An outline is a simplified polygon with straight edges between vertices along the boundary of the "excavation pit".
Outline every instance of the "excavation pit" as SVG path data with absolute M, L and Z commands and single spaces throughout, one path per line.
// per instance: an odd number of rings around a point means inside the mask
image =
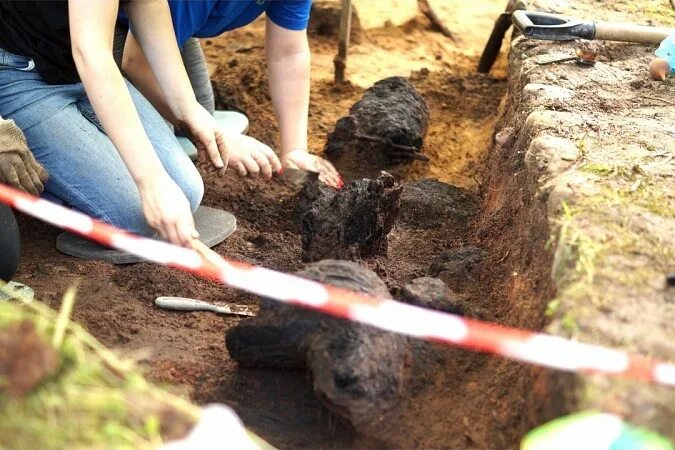
M 561 199 L 569 203 L 595 189 L 598 179 L 609 177 L 631 203 L 618 203 L 629 209 L 646 204 L 647 209 L 634 222 L 656 237 L 670 210 L 666 195 L 650 197 L 670 161 L 652 120 L 673 86 L 641 80 L 638 67 L 650 49 L 635 46 L 608 46 L 595 67 L 580 74 L 576 68 L 547 66 L 528 73 L 535 84 L 523 89 L 531 79 L 522 77 L 535 65 L 539 53 L 568 51 L 568 47 L 544 47 L 522 42 L 515 47 L 512 65 L 520 76 L 505 78 L 506 59 L 499 59 L 492 76 L 474 73 L 488 31 L 505 1 L 488 0 L 469 5 L 459 0 L 432 2 L 450 29 L 461 35 L 463 43 L 458 45 L 431 29 L 423 17 L 396 18 L 382 27 L 368 28 L 364 19 L 372 15 L 379 2 L 358 2 L 364 30 L 348 61 L 348 76 L 352 82 L 338 87 L 332 83 L 333 37 L 312 34 L 309 40 L 313 51 L 312 101 L 310 106 L 310 149 L 322 150 L 336 124 L 376 81 L 403 75 L 428 106 L 428 125 L 420 151 L 430 160 L 405 163 L 405 169 L 393 175 L 402 188 L 399 213 L 386 235 L 386 250 L 366 253 L 346 251 L 335 256 L 318 252 L 307 258 L 301 221 L 298 219 L 298 196 L 304 183 L 283 176 L 271 182 L 241 179 L 230 172 L 223 180 L 205 173 L 205 205 L 231 212 L 237 218 L 238 231 L 215 250 L 223 256 L 290 273 L 301 272 L 307 260 L 338 256 L 357 260 L 383 282 L 391 297 L 429 308 L 536 331 L 546 330 L 574 337 L 574 325 L 595 329 L 571 304 L 555 312 L 547 326 L 547 305 L 554 296 L 552 226 L 564 218 L 551 212 L 561 210 Z M 20 216 L 26 253 L 18 280 L 35 288 L 36 297 L 58 307 L 63 291 L 78 278 L 82 279 L 73 317 L 107 345 L 137 355 L 139 349 L 150 349 L 140 362 L 154 381 L 175 385 L 198 403 L 223 402 L 231 405 L 251 429 L 279 448 L 515 448 L 524 433 L 544 420 L 574 409 L 577 379 L 551 376 L 550 371 L 478 353 L 405 338 L 407 350 L 395 401 L 378 407 L 377 422 L 350 419 L 323 386 L 318 392 L 313 382 L 317 374 L 309 368 L 307 352 L 285 352 L 286 366 L 261 368 L 261 364 L 236 364 L 225 343 L 225 334 L 247 325 L 240 318 L 157 310 L 152 303 L 157 296 L 197 297 L 208 302 L 225 302 L 259 308 L 262 299 L 149 263 L 117 268 L 100 262 L 67 259 L 52 247 L 59 231 Z M 274 146 L 277 130 L 267 86 L 263 47 L 264 22 L 205 43 L 206 54 L 216 67 L 213 82 L 218 96 L 218 107 L 242 111 L 251 120 L 249 134 Z M 653 159 L 639 168 L 652 175 L 648 179 L 624 160 L 605 163 L 623 153 L 595 154 L 596 160 L 572 177 L 553 183 L 548 167 L 563 171 L 579 167 L 581 157 L 613 143 L 603 139 L 625 131 L 605 120 L 609 114 L 624 114 L 637 102 L 652 97 L 635 119 L 646 132 L 628 143 Z M 671 343 L 658 343 L 659 317 L 672 318 L 672 290 L 655 291 L 644 315 L 654 333 L 630 335 L 636 348 L 668 358 Z M 577 113 L 560 111 L 560 99 L 541 89 L 551 77 L 581 94 L 573 94 Z M 347 181 L 375 180 L 383 167 L 349 159 L 343 168 Z M 653 403 L 640 399 L 643 412 L 658 404 L 664 433 L 672 403 L 666 392 L 647 391 L 653 394 Z M 620 385 L 603 405 L 629 411 L 633 406 Z M 578 243 L 556 257 L 556 269 L 565 269 Z M 617 98 L 606 98 L 594 86 L 622 86 Z M 613 303 L 597 303 L 598 298 L 579 300 L 586 309 L 615 307 Z M 566 139 L 564 156 L 543 144 Z M 641 275 L 646 269 L 633 260 L 624 271 Z M 602 330 L 625 329 L 603 316 Z M 605 380 L 584 392 L 598 396 Z M 663 268 L 662 283 L 667 261 L 659 260 L 648 266 Z M 651 426 L 649 413 L 634 415 Z M 624 224 L 615 216 L 606 221 L 615 227 Z M 583 85 L 584 77 L 594 76 L 595 85 Z M 350 377 L 337 378 L 341 387 L 349 384 Z M 660 248 L 668 248 L 669 241 L 661 235 Z M 635 310 L 622 309 L 622 313 L 635 318 Z M 533 147 L 529 140 L 545 132 Z M 602 343 L 617 344 L 617 335 Z M 283 313 L 303 316 L 309 313 L 297 311 Z M 632 392 L 646 392 L 628 383 Z M 672 122 L 671 113 L 659 117 Z

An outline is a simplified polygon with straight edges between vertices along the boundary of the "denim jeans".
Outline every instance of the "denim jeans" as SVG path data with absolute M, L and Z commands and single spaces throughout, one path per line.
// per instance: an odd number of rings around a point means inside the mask
M 30 58 L 12 54 L 0 49 L 0 116 L 14 120 L 23 131 L 33 154 L 49 173 L 50 177 L 44 192 L 59 199 L 66 204 L 89 215 L 132 232 L 148 235 L 154 234 L 144 218 L 140 194 L 126 166 L 100 124 L 88 99 L 82 83 L 65 85 L 48 85 L 42 80 Z M 203 182 L 194 165 L 186 155 L 168 125 L 150 104 L 128 81 L 128 89 L 146 132 L 164 168 L 185 194 L 194 212 L 199 205 L 204 191 Z

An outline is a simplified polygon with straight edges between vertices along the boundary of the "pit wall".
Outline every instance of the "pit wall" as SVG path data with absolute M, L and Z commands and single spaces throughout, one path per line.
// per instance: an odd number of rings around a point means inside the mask
M 665 275 L 675 267 L 675 81 L 657 82 L 649 79 L 646 68 L 655 47 L 612 43 L 556 43 L 528 40 L 516 35 L 511 44 L 509 62 L 510 88 L 503 102 L 493 146 L 487 158 L 482 183 L 484 214 L 478 224 L 478 237 L 505 256 L 496 271 L 507 271 L 503 295 L 510 309 L 503 319 L 505 323 L 675 361 L 675 289 L 666 287 Z M 675 440 L 675 390 L 601 376 L 580 376 L 533 368 L 526 415 L 531 426 L 574 411 L 596 409 L 617 414 L 636 425 L 644 426 Z M 630 2 L 597 12 L 593 0 L 566 1 L 567 9 L 540 3 L 529 9 L 591 18 L 674 25 L 675 15 L 667 2 L 642 2 L 639 10 Z M 594 68 L 584 68 L 571 62 L 543 65 L 539 63 L 574 54 L 579 47 L 599 53 L 598 62 Z

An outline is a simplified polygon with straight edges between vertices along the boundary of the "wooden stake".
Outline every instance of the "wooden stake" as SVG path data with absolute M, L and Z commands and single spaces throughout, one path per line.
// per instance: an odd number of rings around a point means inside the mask
M 342 7 L 339 34 L 338 53 L 334 59 L 335 75 L 335 83 L 345 83 L 345 76 L 347 57 L 350 39 L 351 29 L 352 7 L 351 0 L 342 0 Z
M 447 26 L 445 26 L 430 5 L 428 0 L 418 0 L 418 6 L 421 12 L 429 19 L 432 24 L 432 29 L 436 30 L 452 40 L 456 43 L 458 42 L 456 36 L 450 30 Z

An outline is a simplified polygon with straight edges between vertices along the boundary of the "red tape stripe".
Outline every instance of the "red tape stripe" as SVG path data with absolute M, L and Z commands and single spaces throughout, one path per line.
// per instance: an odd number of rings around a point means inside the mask
M 207 261 L 195 251 L 130 234 L 80 213 L 29 195 L 0 183 L 0 201 L 32 216 L 106 246 L 125 251 L 151 261 L 211 279 L 226 285 L 283 302 L 317 310 L 324 313 L 410 336 L 476 351 L 489 353 L 532 364 L 562 370 L 583 373 L 600 373 L 675 387 L 675 365 L 654 360 L 650 358 L 604 347 L 576 342 L 560 337 L 529 332 L 400 303 L 390 299 L 372 297 L 259 267 L 223 259 L 216 262 Z

